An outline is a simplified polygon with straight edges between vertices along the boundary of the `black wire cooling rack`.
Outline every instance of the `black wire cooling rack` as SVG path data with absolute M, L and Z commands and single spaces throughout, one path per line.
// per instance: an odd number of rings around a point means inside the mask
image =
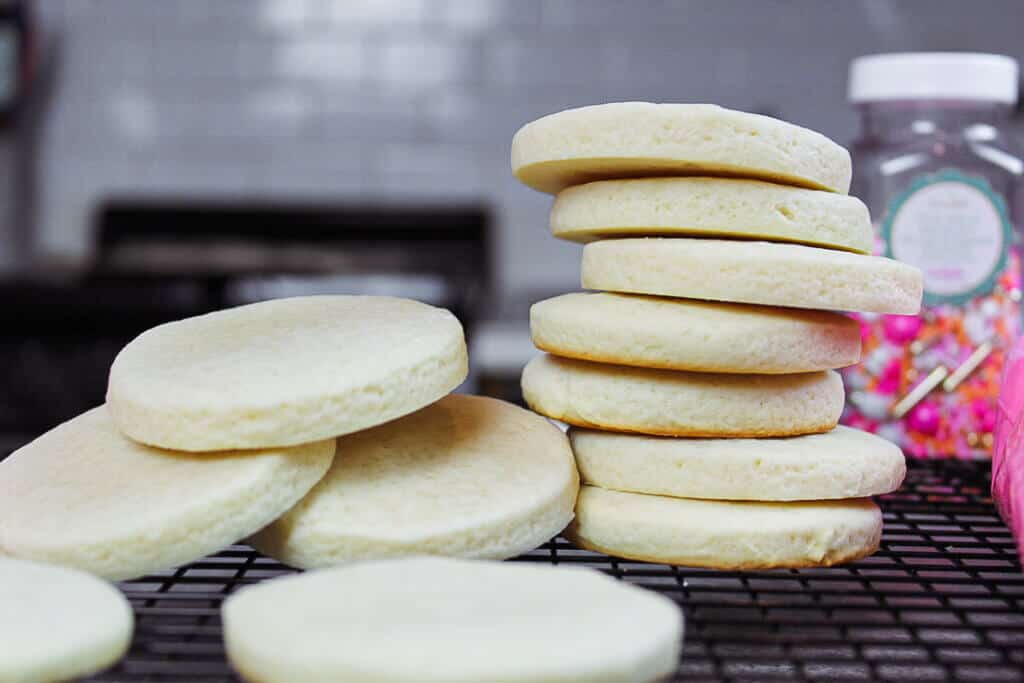
M 871 558 L 839 568 L 740 573 L 690 569 L 616 559 L 575 548 L 561 538 L 515 561 L 593 566 L 624 580 L 668 595 L 682 604 L 687 616 L 685 649 L 675 681 L 1000 681 L 1024 681 L 1024 579 L 1009 532 L 996 515 L 990 499 L 987 467 L 962 463 L 913 464 L 902 491 L 882 498 L 886 521 L 882 550 Z M 136 610 L 137 630 L 129 656 L 115 669 L 91 681 L 208 683 L 236 681 L 224 659 L 218 610 L 224 597 L 240 586 L 292 571 L 240 545 L 186 567 L 121 585 Z

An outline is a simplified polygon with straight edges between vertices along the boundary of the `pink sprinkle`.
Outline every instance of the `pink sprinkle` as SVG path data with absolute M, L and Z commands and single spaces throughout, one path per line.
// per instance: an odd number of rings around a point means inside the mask
M 902 371 L 901 359 L 897 358 L 890 361 L 883 370 L 876 386 L 876 391 L 885 394 L 893 394 L 897 392 L 899 388 Z
M 892 343 L 897 344 L 901 344 L 911 341 L 916 338 L 922 326 L 922 321 L 918 316 L 885 315 L 883 326 L 886 339 Z
M 907 424 L 909 428 L 920 433 L 931 435 L 935 434 L 938 430 L 940 425 L 940 412 L 937 406 L 931 402 L 921 402 L 910 412 L 907 418 Z

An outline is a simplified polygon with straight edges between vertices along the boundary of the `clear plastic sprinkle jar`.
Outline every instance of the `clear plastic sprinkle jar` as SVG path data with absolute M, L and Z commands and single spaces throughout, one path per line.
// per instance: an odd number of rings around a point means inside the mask
M 925 303 L 919 316 L 862 315 L 863 363 L 843 371 L 849 396 L 844 421 L 896 441 L 912 457 L 985 458 L 991 453 L 1000 375 L 1006 354 L 1021 328 L 1021 258 L 1015 226 L 1020 224 L 1019 186 L 1024 164 L 1009 134 L 1010 117 L 1018 94 L 1018 65 L 1012 58 L 996 55 L 960 53 L 907 53 L 860 57 L 850 65 L 849 99 L 861 114 L 861 133 L 853 144 L 854 180 L 852 192 L 868 204 L 876 227 L 876 252 L 921 267 L 925 283 Z

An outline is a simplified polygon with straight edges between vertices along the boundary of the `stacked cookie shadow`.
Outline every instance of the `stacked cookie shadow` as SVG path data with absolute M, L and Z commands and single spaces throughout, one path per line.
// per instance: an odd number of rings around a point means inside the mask
M 895 446 L 873 435 L 837 425 L 845 397 L 837 369 L 860 360 L 860 326 L 837 311 L 916 314 L 923 293 L 920 271 L 894 260 L 869 256 L 873 232 L 866 206 L 847 194 L 851 171 L 848 152 L 818 133 L 770 118 L 704 105 L 621 103 L 564 111 L 525 125 L 513 139 L 512 164 L 517 177 L 532 188 L 556 194 L 550 222 L 555 236 L 583 243 L 582 286 L 600 292 L 568 294 L 533 305 L 530 328 L 536 347 L 548 352 L 529 363 L 522 375 L 523 396 L 534 411 L 572 425 L 570 436 L 583 483 L 569 537 L 582 546 L 622 557 L 717 568 L 755 568 L 830 565 L 871 554 L 878 547 L 883 517 L 869 497 L 897 489 L 906 471 L 903 456 Z

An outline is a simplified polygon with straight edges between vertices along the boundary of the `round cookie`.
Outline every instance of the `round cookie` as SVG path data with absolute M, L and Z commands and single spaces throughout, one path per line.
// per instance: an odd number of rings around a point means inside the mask
M 619 491 L 689 498 L 764 501 L 791 501 L 857 498 L 888 493 L 900 487 L 906 472 L 905 456 L 896 445 L 873 434 L 843 426 L 826 433 L 775 439 L 686 439 L 649 436 L 573 428 L 570 437 L 581 476 L 585 483 Z
M 522 391 L 527 404 L 535 411 L 575 426 L 668 436 L 729 437 L 788 436 L 828 431 L 836 426 L 844 404 L 844 389 L 839 375 L 833 371 L 786 375 L 739 375 L 685 372 L 620 366 L 542 355 L 531 360 L 522 373 Z
M 133 614 L 129 603 L 115 587 L 85 573 L 66 568 L 0 557 L 0 642 L 2 646 L 0 657 L 0 681 L 16 683 L 48 683 L 82 678 L 112 666 L 123 657 L 130 644 L 133 630 Z
M 626 584 L 591 569 L 434 558 L 409 558 L 355 564 L 276 579 L 242 589 L 225 601 L 222 611 L 227 658 L 246 680 L 261 683 L 372 681 L 395 683 L 574 683 L 580 681 L 639 683 L 661 680 L 677 670 L 684 619 L 678 606 L 667 597 Z M 572 647 L 565 645 L 571 633 Z
M 726 109 L 715 105 L 636 102 L 621 102 L 582 107 L 548 115 L 525 125 L 514 135 L 511 152 L 511 167 L 519 181 L 542 192 L 555 193 L 569 186 L 605 179 L 663 176 L 727 176 L 759 179 L 847 194 L 853 169 L 848 151 L 820 133 L 770 117 Z
M 666 497 L 607 490 L 592 486 L 583 486 L 577 504 L 576 519 L 566 532 L 567 537 L 580 547 L 619 557 L 662 563 L 727 570 L 740 570 L 829 566 L 862 558 L 875 552 L 879 546 L 883 521 L 880 509 L 869 499 L 798 502 L 739 502 Z
M 799 243 L 870 254 L 875 240 L 867 207 L 855 197 L 752 180 L 700 177 L 684 178 L 655 178 L 599 181 L 567 188 L 557 195 L 550 216 L 550 227 L 555 237 L 581 242 L 613 237 L 640 236 L 717 236 Z
M 0 461 L 0 553 L 74 567 L 111 580 L 126 580 L 191 562 L 252 534 L 291 508 L 327 471 L 334 455 L 335 441 L 328 440 L 285 449 L 197 454 L 167 451 L 141 445 L 120 434 L 102 405 L 58 426 Z
M 609 293 L 571 293 L 536 303 L 530 309 L 530 330 L 536 347 L 560 356 L 632 366 L 719 373 L 790 374 L 849 366 L 859 360 L 861 348 L 860 328 L 854 320 L 838 313 Z
M 922 274 L 919 269 L 892 259 L 846 253 L 802 245 L 689 238 L 628 238 L 593 242 L 584 247 L 582 266 L 582 286 L 589 289 L 788 307 L 913 315 L 919 311 L 923 292 Z
M 467 375 L 467 357 L 461 324 L 450 312 L 411 300 L 368 296 L 313 296 L 260 302 L 159 326 L 140 335 L 122 350 L 111 367 L 107 401 L 112 416 L 124 433 L 142 443 L 184 451 L 202 451 L 296 445 L 365 429 L 415 411 L 452 391 Z
M 338 440 L 338 456 L 325 478 L 293 509 L 249 540 L 255 548 L 289 565 L 304 568 L 332 566 L 355 559 L 373 559 L 421 554 L 501 559 L 517 556 L 550 540 L 570 522 L 578 488 L 578 477 L 567 437 L 552 423 L 517 406 L 496 399 L 452 394 L 409 416 Z

